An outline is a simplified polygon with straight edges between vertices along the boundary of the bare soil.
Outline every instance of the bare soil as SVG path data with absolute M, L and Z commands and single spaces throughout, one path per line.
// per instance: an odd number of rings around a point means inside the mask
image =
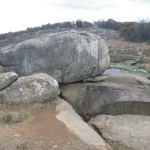
M 77 137 L 77 136 L 70 132 L 64 124 L 56 119 L 56 113 L 55 108 L 41 108 L 39 109 L 31 109 L 30 112 L 30 117 L 25 121 L 21 123 L 9 124 L 0 123 L 0 150 L 96 150 L 93 148 L 88 146 Z M 4 107 L 2 111 L 5 111 Z M 9 108 L 6 108 L 6 112 L 7 110 Z

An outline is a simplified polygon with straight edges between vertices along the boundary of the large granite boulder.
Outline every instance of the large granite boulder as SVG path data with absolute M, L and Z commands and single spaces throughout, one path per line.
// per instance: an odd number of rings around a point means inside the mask
M 30 76 L 22 77 L 21 77 L 15 82 L 8 87 L 1 91 L 0 92 L 0 103 L 6 102 L 19 103 L 26 103 L 41 102 L 52 99 L 56 98 L 59 94 L 59 88 L 58 84 L 56 80 L 50 76 L 44 73 L 40 73 L 38 74 L 34 74 Z
M 109 64 L 110 60 L 108 52 L 108 48 L 104 40 L 100 36 L 84 31 L 66 31 L 64 32 L 49 34 L 36 38 L 24 41 L 17 44 L 4 47 L 0 49 L 0 64 L 4 67 L 6 71 L 12 71 L 16 72 L 19 76 L 23 76 L 30 75 L 34 73 L 41 73 L 41 72 L 49 74 L 53 77 L 59 82 L 65 83 L 78 81 L 89 77 L 93 77 L 103 73 Z
M 110 115 L 100 115 L 93 118 L 90 120 L 90 124 L 91 124 L 100 132 L 103 137 L 113 145 L 114 149 L 123 150 L 150 150 L 150 116 L 130 115 L 108 116 Z
M 106 80 L 102 82 L 96 83 L 78 83 L 63 85 L 60 86 L 62 97 L 67 101 L 75 108 L 78 113 L 87 119 L 93 116 L 100 114 L 118 115 L 121 114 L 137 114 L 150 115 L 150 82 L 148 79 L 128 74 L 115 74 L 111 75 L 106 75 Z
M 4 73 L 0 74 L 0 90 L 4 89 L 5 88 L 14 82 L 18 79 L 18 75 L 16 73 L 12 72 L 6 72 L 8 73 Z
M 57 113 L 56 118 L 64 123 L 71 132 L 72 132 L 84 142 L 88 145 L 90 146 L 94 146 L 95 147 L 94 150 L 111 150 L 110 146 L 100 137 L 98 133 L 85 122 L 83 120 L 75 111 L 70 104 L 65 101 L 62 99 L 58 98 L 56 102 L 56 109 Z

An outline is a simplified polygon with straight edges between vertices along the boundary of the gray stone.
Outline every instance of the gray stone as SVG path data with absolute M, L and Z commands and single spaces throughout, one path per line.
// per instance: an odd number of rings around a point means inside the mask
M 84 78 L 83 83 L 93 82 L 91 83 L 94 83 L 102 82 L 106 81 L 107 77 L 106 79 L 106 76 L 96 76 L 98 77 L 85 79 Z
M 87 119 L 88 119 L 93 116 L 95 116 L 99 114 L 109 114 L 113 115 L 126 114 L 137 114 L 150 115 L 150 81 L 145 78 L 140 77 L 128 74 L 113 74 L 107 76 L 107 80 L 105 82 L 95 83 L 77 83 L 65 85 L 61 85 L 60 87 L 62 95 L 63 98 L 71 104 L 80 115 Z
M 6 72 L 8 73 L 4 73 L 0 74 L 0 90 L 1 90 L 7 87 L 18 79 L 18 75 L 16 73 L 12 72 Z
M 98 150 L 111 150 L 110 146 L 107 144 L 105 142 L 98 134 L 94 129 L 93 129 L 85 122 L 83 120 L 75 111 L 72 107 L 71 105 L 70 105 L 65 101 L 61 99 L 58 99 L 57 101 L 56 110 L 58 114 L 56 116 L 57 119 L 61 121 L 66 125 L 69 130 L 79 137 L 82 141 L 91 146 L 95 146 L 97 149 Z
M 131 115 L 110 116 L 107 115 L 100 115 L 93 118 L 90 120 L 90 124 L 91 124 L 96 127 L 105 139 L 107 139 L 107 141 L 113 142 L 113 145 L 119 149 L 129 149 L 131 150 L 131 148 L 135 150 L 149 150 L 150 148 L 150 116 Z M 116 145 L 114 145 L 115 144 L 116 142 Z
M 111 74 L 122 73 L 126 73 L 126 71 L 119 68 L 109 68 L 103 73 L 104 75 Z
M 128 60 L 124 62 L 124 64 L 129 65 L 134 65 L 138 63 L 138 61 L 136 60 Z
M 144 77 L 139 76 L 137 75 L 125 73 L 117 73 L 111 74 L 112 73 L 105 75 L 107 76 L 107 80 L 108 82 L 112 82 L 117 84 L 129 86 L 133 87 L 137 87 L 137 88 L 141 86 L 142 89 L 142 86 L 148 86 L 149 88 L 150 84 L 150 81 Z
M 48 75 L 43 73 L 38 73 L 40 74 L 34 74 L 30 76 L 21 77 L 15 82 L 5 89 L 1 91 L 0 92 L 0 102 L 6 102 L 23 103 L 28 103 L 39 102 L 43 102 L 43 101 L 56 98 L 59 94 L 59 90 L 57 81 L 55 79 Z
M 135 72 L 139 72 L 143 73 L 148 74 L 148 73 L 149 72 L 144 69 L 136 69 L 132 70 Z
M 17 44 L 1 48 L 0 51 L 0 64 L 4 67 L 6 71 L 12 71 L 16 72 L 19 76 L 30 75 L 34 73 L 44 72 L 52 76 L 59 82 L 65 83 L 69 82 L 73 82 L 92 77 L 94 77 L 104 72 L 104 70 L 108 67 L 110 60 L 108 52 L 109 51 L 104 40 L 100 36 L 84 31 L 74 31 L 76 32 L 68 31 L 63 32 L 44 35 L 40 37 L 24 41 Z

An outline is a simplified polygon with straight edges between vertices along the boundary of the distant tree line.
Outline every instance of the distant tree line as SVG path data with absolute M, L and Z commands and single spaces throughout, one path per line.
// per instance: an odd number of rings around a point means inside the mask
M 32 27 L 28 28 L 25 30 L 23 30 L 15 32 L 10 32 L 2 34 L 0 34 L 0 40 L 4 40 L 6 39 L 10 41 L 14 39 L 17 36 L 28 33 L 29 35 L 29 33 L 33 34 L 31 33 L 44 30 L 53 29 L 71 28 L 69 29 L 73 28 L 89 28 L 94 26 L 94 24 L 86 21 L 83 21 L 79 19 L 80 20 L 76 20 L 76 22 L 72 21 L 72 22 L 67 21 L 67 22 L 56 23 L 52 24 L 49 23 L 41 26 L 36 27 Z
M 101 20 L 100 20 L 96 22 L 95 21 L 95 25 L 99 28 L 102 28 L 115 30 L 120 32 L 120 35 L 124 38 L 129 41 L 138 42 L 150 42 L 150 21 L 140 20 L 142 21 L 136 22 L 118 22 L 112 19 L 108 19 L 107 21 Z
M 99 28 L 110 29 L 115 30 L 120 32 L 120 34 L 124 39 L 135 42 L 150 42 L 150 22 L 148 21 L 142 20 L 138 22 L 118 22 L 112 19 L 95 21 L 93 23 L 81 20 L 82 19 L 78 19 L 78 20 L 70 22 L 69 21 L 65 22 L 50 24 L 50 23 L 40 26 L 36 27 L 32 27 L 28 28 L 25 30 L 14 32 L 9 32 L 4 34 L 0 34 L 0 40 L 4 40 L 6 39 L 10 41 L 14 41 L 12 40 L 17 36 L 24 34 L 31 34 L 35 32 L 44 30 L 53 29 L 61 29 L 65 28 L 69 29 L 80 28 L 90 28 L 95 27 Z

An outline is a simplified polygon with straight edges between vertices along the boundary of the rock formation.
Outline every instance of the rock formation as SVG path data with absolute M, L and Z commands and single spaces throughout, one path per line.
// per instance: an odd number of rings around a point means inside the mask
M 111 144 L 111 141 L 117 142 L 118 146 L 122 146 L 127 149 L 148 150 L 150 149 L 150 136 L 149 132 L 150 128 L 150 80 L 134 75 L 123 73 L 115 73 L 111 74 L 107 72 L 101 76 L 108 66 L 110 61 L 107 47 L 104 40 L 98 35 L 90 33 L 86 31 L 66 31 L 64 32 L 56 33 L 44 35 L 39 37 L 21 42 L 17 44 L 7 46 L 0 49 L 0 72 L 3 72 L 3 66 L 7 73 L 0 74 L 0 103 L 10 102 L 15 103 L 34 103 L 43 102 L 47 100 L 55 99 L 56 109 L 57 114 L 56 118 L 61 121 L 75 134 L 84 142 L 88 145 L 96 147 L 99 150 L 112 150 L 108 143 Z M 127 64 L 133 63 L 133 61 L 128 61 Z M 89 121 L 90 127 L 85 121 Z M 60 93 L 62 99 L 58 98 Z M 116 147 L 114 148 L 122 149 L 122 147 Z M 60 91 L 58 83 L 60 83 Z M 76 111 L 73 110 L 72 105 Z M 71 105 L 67 104 L 68 101 Z M 18 77 L 18 75 L 23 77 Z M 64 98 L 67 102 L 63 100 Z M 83 117 L 82 119 L 79 115 Z
M 48 74 L 55 78 L 58 82 L 64 83 L 73 82 L 88 78 L 97 76 L 101 74 L 108 66 L 110 61 L 108 52 L 108 48 L 104 40 L 99 36 L 95 34 L 89 33 L 85 31 L 68 31 L 64 32 L 56 33 L 44 35 L 40 37 L 24 41 L 17 44 L 4 47 L 0 49 L 0 63 L 5 69 L 5 71 L 12 71 L 16 72 L 19 76 L 23 76 L 30 75 L 34 73 L 39 73 L 43 72 Z
M 6 72 L 8 73 L 4 73 L 0 74 L 0 90 L 4 89 L 5 88 L 14 82 L 18 79 L 18 75 L 16 73 L 12 72 Z
M 106 79 L 104 82 L 94 83 L 78 83 L 63 85 L 60 86 L 62 94 L 62 97 L 72 105 L 78 113 L 87 119 L 93 116 L 100 114 L 120 115 L 121 114 L 133 114 L 150 115 L 150 82 L 148 79 L 128 74 L 114 74 L 110 75 L 106 75 Z
M 70 131 L 77 135 L 80 139 L 88 145 L 95 146 L 97 150 L 111 150 L 110 146 L 99 136 L 97 132 L 93 129 L 86 123 L 83 120 L 75 111 L 71 105 L 62 99 L 58 98 L 57 101 L 56 110 L 58 114 L 57 113 L 56 118 L 64 123 Z
M 52 99 L 56 98 L 59 94 L 59 87 L 57 82 L 55 79 L 48 75 L 43 73 L 38 73 L 40 74 L 34 74 L 30 76 L 22 77 L 21 77 L 16 81 L 6 88 L 0 91 L 0 103 L 6 102 L 19 103 L 26 103 L 41 102 Z M 0 83 L 1 85 L 1 80 Z
M 114 147 L 116 147 L 116 149 L 121 149 L 132 150 L 130 149 L 139 150 L 149 150 L 150 148 L 150 116 L 131 115 L 110 116 L 108 116 L 110 115 L 100 115 L 93 118 L 90 120 L 90 124 L 91 124 L 97 128 L 104 138 L 113 143 Z

